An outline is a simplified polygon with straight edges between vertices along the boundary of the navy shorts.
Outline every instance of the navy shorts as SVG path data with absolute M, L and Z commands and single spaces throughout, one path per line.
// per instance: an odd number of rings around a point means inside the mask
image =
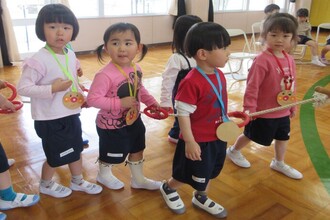
M 312 39 L 304 35 L 299 35 L 300 41 L 299 39 L 298 44 L 306 44 L 306 42 L 312 40 Z
M 97 126 L 97 132 L 99 136 L 99 160 L 106 163 L 113 164 L 118 164 L 124 162 L 126 158 L 129 153 L 136 153 L 141 151 L 145 149 L 145 134 L 146 130 L 140 116 L 133 124 L 119 129 L 102 129 Z
M 227 143 L 220 140 L 215 140 L 217 141 L 199 143 L 201 150 L 201 161 L 194 161 L 186 158 L 185 153 L 185 142 L 181 139 L 179 139 L 174 156 L 173 163 L 172 177 L 176 180 L 190 185 L 196 190 L 201 191 L 205 191 L 208 184 L 209 180 L 217 177 L 220 173 L 223 167 L 226 155 L 226 151 Z
M 244 135 L 253 141 L 259 144 L 266 146 L 270 146 L 273 140 L 273 139 L 282 141 L 289 140 L 290 134 L 290 120 L 289 116 L 274 119 L 262 118 L 258 118 L 249 122 L 245 127 L 244 131 Z
M 42 144 L 47 160 L 48 164 L 52 167 L 56 167 L 71 163 L 79 160 L 83 148 L 82 135 L 81 122 L 78 114 L 73 115 L 53 120 L 39 121 L 35 121 L 34 125 L 37 134 L 42 140 Z
M 9 168 L 8 160 L 6 154 L 2 145 L 0 141 L 0 173 L 2 173 L 8 170 Z

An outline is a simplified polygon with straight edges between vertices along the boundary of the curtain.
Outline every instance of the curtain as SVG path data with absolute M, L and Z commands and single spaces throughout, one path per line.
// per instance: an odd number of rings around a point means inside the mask
M 208 16 L 208 20 L 209 22 L 213 22 L 214 20 L 214 16 L 213 1 L 211 0 L 209 0 L 209 5 Z
M 193 14 L 198 16 L 202 18 L 202 20 L 212 22 L 214 21 L 213 0 L 202 0 L 204 1 L 199 0 L 195 1 L 189 0 L 172 0 L 171 3 L 169 10 L 169 14 L 174 16 L 173 28 L 177 18 L 188 13 L 189 14 Z
M 186 11 L 185 0 L 172 0 L 171 3 L 169 10 L 169 14 L 174 16 L 174 20 L 173 23 L 172 28 L 174 28 L 174 25 L 176 21 L 176 19 L 182 15 L 185 15 L 186 13 Z
M 7 7 L 6 0 L 0 0 L 0 42 L 3 65 L 7 65 L 8 66 L 12 65 L 12 62 L 15 62 L 20 60 L 16 39 L 14 32 L 12 23 L 8 8 Z

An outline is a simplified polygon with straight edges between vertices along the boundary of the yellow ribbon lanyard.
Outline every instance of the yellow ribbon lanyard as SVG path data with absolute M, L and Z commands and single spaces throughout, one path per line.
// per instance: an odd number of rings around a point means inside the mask
M 45 47 L 51 54 L 54 58 L 64 74 L 72 81 L 72 90 L 73 92 L 77 92 L 78 91 L 76 86 L 75 85 L 74 79 L 72 75 L 69 71 L 68 66 L 69 66 L 68 63 L 68 56 L 64 48 L 63 50 L 64 56 L 65 54 L 66 67 L 63 66 L 57 57 L 54 51 L 46 44 Z
M 134 92 L 131 87 L 131 83 L 129 81 L 129 77 L 125 71 L 118 65 L 114 63 L 113 63 L 116 67 L 127 80 L 128 82 L 128 84 L 130 96 L 135 97 L 136 97 L 137 90 L 138 78 L 136 70 L 136 66 L 135 64 L 131 64 L 132 68 L 133 66 L 134 72 Z

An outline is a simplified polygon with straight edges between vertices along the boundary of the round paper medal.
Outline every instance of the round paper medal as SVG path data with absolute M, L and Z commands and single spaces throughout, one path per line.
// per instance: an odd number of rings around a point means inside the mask
M 282 106 L 294 103 L 295 101 L 296 103 L 296 98 L 294 94 L 291 90 L 284 90 L 280 92 L 277 96 L 277 100 L 278 104 Z
M 68 92 L 64 95 L 62 100 L 65 107 L 69 108 L 70 109 L 75 109 L 81 107 L 82 105 L 85 101 L 84 97 L 81 93 L 77 92 L 69 91 L 71 92 Z
M 219 125 L 216 131 L 216 134 L 219 139 L 225 142 L 233 143 L 241 133 L 241 131 L 237 125 L 237 124 L 232 121 L 226 121 Z
M 133 124 L 136 120 L 138 117 L 138 112 L 137 108 L 133 108 L 135 107 L 132 108 L 127 112 L 126 117 L 126 124 L 129 125 Z

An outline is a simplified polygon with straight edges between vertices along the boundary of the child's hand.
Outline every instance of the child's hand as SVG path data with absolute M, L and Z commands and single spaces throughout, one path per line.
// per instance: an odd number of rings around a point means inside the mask
M 171 114 L 175 111 L 170 107 L 160 107 L 165 110 L 169 113 Z
M 201 151 L 200 147 L 197 142 L 193 141 L 195 142 L 186 142 L 185 145 L 185 154 L 186 158 L 187 158 L 194 161 L 199 160 L 199 161 L 203 160 L 201 158 Z
M 81 106 L 81 108 L 88 108 L 91 107 L 87 104 L 86 100 Z
M 70 80 L 64 80 L 60 78 L 56 79 L 52 84 L 52 93 L 58 92 L 60 91 L 64 91 L 68 89 L 72 84 L 72 81 Z
M 6 85 L 4 81 L 0 80 L 0 89 L 2 89 L 6 87 Z
M 83 76 L 83 73 L 82 68 L 80 68 L 77 70 L 77 74 L 79 77 Z
M 5 99 L 1 102 L 0 100 L 0 108 L 3 110 L 11 110 L 12 112 L 16 112 L 15 107 L 15 105 L 9 101 Z
M 137 106 L 138 104 L 138 103 L 135 97 L 129 96 L 127 97 L 125 97 L 120 99 L 121 101 L 121 106 L 125 108 L 130 108 L 134 106 Z

